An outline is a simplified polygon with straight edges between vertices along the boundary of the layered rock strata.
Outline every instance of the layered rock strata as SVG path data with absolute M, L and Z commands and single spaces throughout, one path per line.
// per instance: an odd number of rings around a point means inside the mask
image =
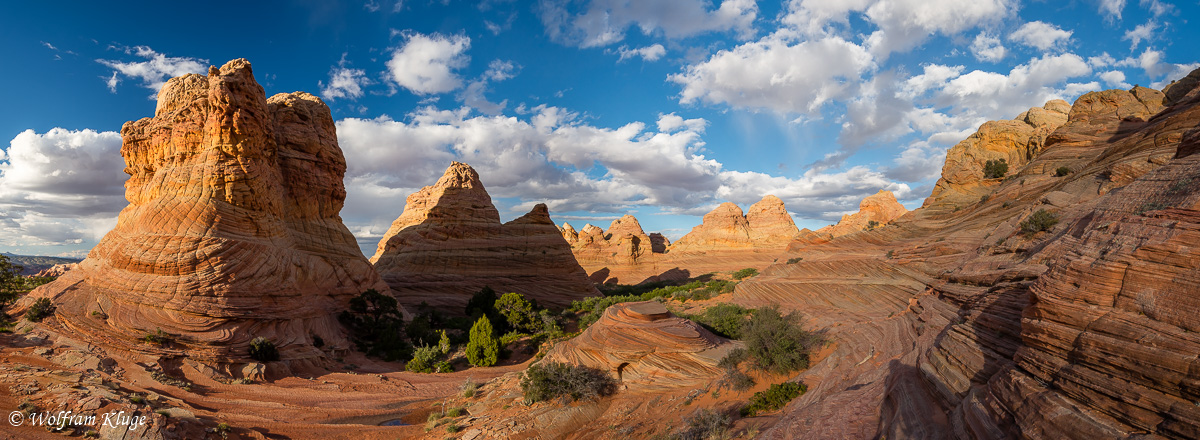
M 203 75 L 191 74 L 169 80 L 159 93 L 155 116 L 124 124 L 122 132 L 128 206 L 120 213 L 117 224 L 78 266 L 30 296 L 53 298 L 61 324 L 105 345 L 149 352 L 185 354 L 194 359 L 219 363 L 246 359 L 249 342 L 258 336 L 273 340 L 285 360 L 312 359 L 350 347 L 334 315 L 346 308 L 349 298 L 367 289 L 389 290 L 361 253 L 339 215 L 346 193 L 342 182 L 346 166 L 328 107 L 313 95 L 299 92 L 268 97 L 254 79 L 249 61 L 238 58 Z M 137 343 L 137 339 L 160 330 L 169 334 L 173 342 L 164 346 Z M 318 337 L 324 342 L 322 350 L 312 344 Z
M 1172 97 L 1144 88 L 1084 94 L 1070 109 L 1068 119 L 1046 134 L 1040 148 L 1027 149 L 1007 137 L 992 137 L 996 126 L 987 124 L 955 150 L 969 145 L 981 160 L 984 152 L 1032 151 L 1024 162 L 1008 156 L 1010 179 L 954 179 L 965 163 L 948 158 L 941 185 L 923 207 L 874 232 L 824 239 L 811 237 L 795 242 L 789 252 L 800 260 L 776 264 L 739 285 L 732 300 L 747 307 L 774 303 L 800 312 L 837 344 L 831 355 L 797 378 L 810 384 L 809 392 L 789 405 L 778 423 L 763 431 L 764 438 L 852 437 L 921 438 L 1195 438 L 1200 435 L 1200 395 L 1193 385 L 1200 382 L 1195 356 L 1200 344 L 1195 327 L 1199 258 L 1188 244 L 1200 240 L 1200 188 L 1196 150 L 1200 142 L 1200 90 L 1169 87 Z M 1057 224 L 1024 231 L 1021 224 L 1041 209 L 1057 217 Z
M 425 187 L 408 197 L 403 213 L 396 219 L 379 243 L 376 253 L 370 260 L 403 304 L 416 305 L 423 302 L 453 313 L 460 313 L 473 293 L 488 285 L 499 293 L 516 292 L 537 300 L 541 306 L 564 307 L 574 300 L 599 294 L 572 256 L 570 245 L 552 221 L 544 204 L 537 205 L 526 215 L 503 224 L 476 171 L 467 164 L 454 162 L 434 185 Z
M 740 342 L 728 340 L 715 335 L 692 321 L 674 316 L 660 303 L 653 301 L 617 304 L 607 309 L 602 317 L 579 336 L 558 344 L 545 357 L 543 362 L 561 362 L 592 367 L 608 372 L 631 391 L 661 391 L 675 388 L 705 386 L 717 378 L 722 371 L 716 365 L 731 349 L 741 346 Z

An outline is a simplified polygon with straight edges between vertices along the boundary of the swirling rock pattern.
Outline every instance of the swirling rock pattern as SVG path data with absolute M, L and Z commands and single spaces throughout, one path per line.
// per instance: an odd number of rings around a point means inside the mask
M 558 344 L 545 357 L 545 362 L 561 362 L 592 367 L 609 372 L 631 391 L 659 391 L 682 387 L 698 387 L 706 385 L 718 377 L 722 371 L 716 365 L 726 354 L 741 343 L 716 336 L 693 321 L 673 316 L 662 304 L 654 301 L 617 304 L 608 308 L 602 317 L 579 336 Z
M 499 293 L 516 292 L 537 300 L 541 306 L 564 307 L 574 300 L 599 295 L 571 254 L 570 245 L 552 221 L 545 204 L 538 204 L 526 215 L 503 224 L 476 171 L 467 164 L 454 161 L 437 182 L 409 196 L 404 210 L 381 240 L 371 261 L 402 304 L 417 305 L 423 302 L 449 312 L 460 314 L 473 293 L 488 285 Z
M 250 340 L 259 336 L 274 340 L 285 360 L 319 359 L 325 354 L 313 345 L 313 337 L 321 337 L 325 351 L 341 351 L 350 347 L 334 315 L 345 308 L 350 297 L 367 289 L 388 290 L 359 249 L 339 216 L 346 193 L 342 181 L 346 166 L 328 107 L 313 95 L 299 92 L 268 97 L 254 79 L 249 61 L 238 58 L 203 75 L 191 74 L 169 80 L 159 93 L 155 116 L 124 124 L 122 132 L 128 206 L 120 213 L 117 224 L 77 267 L 35 293 L 54 298 L 65 326 L 107 343 L 137 351 L 183 353 L 197 360 L 219 363 L 244 360 Z M 167 347 L 136 343 L 136 339 L 160 329 L 173 335 L 175 343 Z

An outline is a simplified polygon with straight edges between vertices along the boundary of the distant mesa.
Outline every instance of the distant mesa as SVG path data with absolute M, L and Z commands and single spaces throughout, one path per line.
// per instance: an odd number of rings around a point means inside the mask
M 545 357 L 545 362 L 563 362 L 597 368 L 608 372 L 631 390 L 646 391 L 658 391 L 683 387 L 702 387 L 712 382 L 722 372 L 716 365 L 731 350 L 742 345 L 740 341 L 733 341 L 717 336 L 690 320 L 674 316 L 660 303 L 652 301 L 617 304 L 607 309 L 599 320 L 590 326 L 579 336 L 557 344 Z
M 818 235 L 826 234 L 831 237 L 837 237 L 875 228 L 886 225 L 907 213 L 907 209 L 899 203 L 892 192 L 885 190 L 881 190 L 877 193 L 865 198 L 860 202 L 858 213 L 844 215 L 837 224 L 825 227 L 814 232 Z
M 169 80 L 159 93 L 154 117 L 126 123 L 122 128 L 128 206 L 119 215 L 117 225 L 92 249 L 85 260 L 53 282 L 36 290 L 27 300 L 49 296 L 58 306 L 57 318 L 67 328 L 109 347 L 120 347 L 132 351 L 182 354 L 207 363 L 230 365 L 247 362 L 249 341 L 260 336 L 275 342 L 284 361 L 320 361 L 329 353 L 343 353 L 351 347 L 336 317 L 354 295 L 368 289 L 389 290 L 357 248 L 355 239 L 338 217 L 346 194 L 343 181 L 346 166 L 329 109 L 320 99 L 303 91 L 267 97 L 254 78 L 249 61 L 238 59 L 210 69 L 207 75 L 189 74 Z M 174 342 L 164 347 L 139 343 L 137 339 L 160 330 L 170 334 Z M 319 336 L 323 349 L 312 344 Z
M 498 292 L 516 292 L 537 300 L 541 306 L 565 307 L 573 300 L 599 295 L 571 254 L 568 234 L 558 229 L 550 218 L 546 205 L 540 203 L 523 216 L 503 224 L 477 172 L 465 163 L 453 162 L 437 182 L 410 195 L 403 211 L 380 241 L 371 262 L 403 304 L 416 305 L 423 302 L 446 311 L 461 312 L 473 293 L 487 285 Z

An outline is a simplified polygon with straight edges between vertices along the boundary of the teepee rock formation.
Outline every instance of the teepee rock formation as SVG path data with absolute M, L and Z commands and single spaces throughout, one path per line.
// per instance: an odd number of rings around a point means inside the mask
M 843 215 L 842 219 L 835 225 L 828 226 L 815 231 L 819 234 L 828 234 L 832 237 L 836 237 L 866 230 L 885 225 L 907 213 L 907 209 L 897 201 L 893 193 L 886 190 L 880 190 L 879 192 L 863 199 L 860 204 L 858 213 Z
M 371 261 L 402 304 L 415 305 L 424 302 L 448 312 L 460 312 L 473 293 L 488 285 L 499 293 L 516 292 L 537 300 L 543 306 L 564 307 L 573 300 L 600 294 L 587 280 L 584 270 L 572 259 L 570 246 L 561 230 L 552 222 L 545 204 L 536 205 L 529 214 L 503 224 L 477 172 L 466 163 L 453 162 L 437 182 L 409 196 L 404 210 L 381 240 Z
M 314 95 L 299 92 L 268 97 L 254 79 L 249 61 L 236 59 L 203 75 L 191 74 L 171 79 L 160 91 L 155 116 L 127 123 L 122 128 L 122 154 L 130 177 L 125 186 L 129 205 L 120 213 L 117 224 L 75 269 L 36 291 L 31 297 L 51 297 L 58 306 L 58 319 L 68 328 L 107 345 L 142 352 L 171 352 L 216 365 L 246 362 L 249 342 L 259 336 L 274 341 L 284 360 L 315 360 L 331 350 L 344 350 L 350 346 L 335 317 L 353 296 L 367 289 L 388 290 L 361 252 L 339 215 L 346 193 L 342 182 L 346 166 L 329 108 Z M 165 348 L 138 343 L 137 339 L 161 329 L 176 341 Z M 321 338 L 323 349 L 312 346 L 315 337 Z
M 675 242 L 671 247 L 671 252 L 698 252 L 744 248 L 784 248 L 799 232 L 781 200 L 773 195 L 768 195 L 750 207 L 749 214 L 745 214 L 736 204 L 725 202 L 705 215 L 701 224 Z

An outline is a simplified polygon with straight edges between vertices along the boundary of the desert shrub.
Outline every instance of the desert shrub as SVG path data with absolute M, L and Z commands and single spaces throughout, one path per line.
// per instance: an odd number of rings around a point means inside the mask
M 535 311 L 535 305 L 526 299 L 522 294 L 511 292 L 503 295 L 495 301 L 494 308 L 505 320 L 512 329 L 530 332 L 537 332 L 540 322 L 540 318 Z
M 460 389 L 464 398 L 470 398 L 474 397 L 478 389 L 478 384 L 474 382 L 473 378 L 469 378 L 461 385 Z
M 742 327 L 746 322 L 746 318 L 752 311 L 734 304 L 722 303 L 708 308 L 704 313 L 687 317 L 699 323 L 714 333 L 727 338 L 736 339 L 740 339 L 742 334 Z
M 496 310 L 495 304 L 498 298 L 495 291 L 488 286 L 484 286 L 481 290 L 473 294 L 471 299 L 468 302 L 465 309 L 466 314 L 477 320 L 479 316 L 488 316 L 492 318 L 499 316 Z
M 455 423 L 451 423 L 446 426 L 445 431 L 448 433 L 452 433 L 450 434 L 456 433 L 462 429 L 462 427 Z
M 1064 167 L 1059 167 L 1056 169 L 1055 176 L 1058 177 L 1063 177 L 1071 173 L 1071 172 L 1070 168 L 1063 166 Z
M 397 301 L 389 295 L 383 294 L 373 289 L 369 289 L 358 296 L 351 299 L 349 309 L 339 314 L 339 321 L 350 330 L 351 336 L 358 349 L 368 355 L 382 358 L 388 361 L 398 361 L 408 357 L 413 347 L 404 340 L 404 322 L 399 311 Z
M 453 365 L 447 361 L 443 360 L 435 363 L 433 367 L 435 373 L 449 373 L 454 371 Z
M 800 315 L 796 311 L 783 316 L 775 305 L 757 309 L 753 312 L 749 321 L 741 329 L 742 340 L 746 342 L 746 349 L 756 368 L 775 373 L 786 373 L 808 367 L 810 350 L 820 342 L 820 338 L 815 334 L 806 331 L 802 328 Z
M 540 310 L 538 315 L 541 325 L 541 332 L 552 338 L 556 338 L 562 336 L 563 330 L 558 316 L 557 316 L 548 310 L 543 309 Z
M 249 352 L 250 357 L 261 362 L 270 362 L 279 360 L 279 354 L 274 342 L 263 337 L 256 337 L 251 342 Z
M 794 257 L 796 258 L 791 258 L 786 261 L 786 264 L 795 264 L 803 260 L 803 258 L 799 257 Z
M 751 398 L 748 405 L 741 410 L 743 417 L 754 417 L 761 413 L 770 412 L 783 408 L 790 401 L 806 392 L 807 388 L 804 384 L 796 382 L 785 382 L 781 384 L 773 384 L 769 389 L 755 393 Z
M 555 399 L 559 399 L 565 402 L 583 399 L 591 399 L 613 394 L 616 390 L 616 382 L 607 372 L 589 367 L 553 362 L 545 362 L 532 365 L 527 369 L 520 382 L 526 401 L 530 403 Z
M 28 309 L 24 315 L 24 318 L 32 322 L 39 322 L 53 314 L 56 308 L 55 307 L 49 298 L 43 298 L 45 297 L 37 299 L 32 306 Z
M 1012 206 L 1011 202 L 1006 201 L 1006 202 L 1003 203 L 1001 207 L 1005 209 L 1006 209 Z
M 425 373 L 430 373 L 434 372 L 434 365 L 440 355 L 440 349 L 436 346 L 426 346 L 416 347 L 413 352 L 413 357 L 405 365 L 405 370 L 412 372 Z
M 740 280 L 757 275 L 758 274 L 758 270 L 754 268 L 744 268 L 733 273 L 732 277 L 737 280 Z
M 890 259 L 894 257 L 894 250 L 889 250 L 886 254 L 886 258 Z
M 986 194 L 980 197 L 980 203 L 982 203 L 987 202 L 990 198 L 990 194 Z
M 1043 231 L 1048 231 L 1059 222 L 1058 216 L 1041 208 L 1020 223 L 1020 230 L 1027 235 L 1031 235 Z
M 870 220 L 864 229 L 864 230 L 869 231 L 874 229 L 878 227 L 880 224 L 879 222 L 874 220 Z
M 503 335 L 499 337 L 498 342 L 499 346 L 503 348 L 508 346 L 513 343 L 521 339 L 530 336 L 527 334 L 518 332 L 514 330 Z
M 148 344 L 162 345 L 166 345 L 172 342 L 171 335 L 165 332 L 160 328 L 152 333 L 148 333 L 141 338 L 141 341 Z
M 1135 213 L 1140 216 L 1145 214 L 1147 212 L 1165 209 L 1168 205 L 1162 202 L 1158 201 L 1154 201 L 1150 202 L 1146 202 L 1137 209 Z
M 673 437 L 683 440 L 722 440 L 731 438 L 730 429 L 732 425 L 732 419 L 728 414 L 708 408 L 702 408 L 686 418 L 684 422 L 684 427 Z
M 493 328 L 490 321 L 486 315 L 480 317 L 471 329 L 469 341 L 466 347 L 466 354 L 468 361 L 471 365 L 483 367 L 491 366 L 497 364 L 499 353 L 499 345 L 497 340 L 493 336 Z
M 989 179 L 1002 178 L 1007 174 L 1008 169 L 1008 165 L 1005 159 L 1002 158 L 997 160 L 988 160 L 986 161 L 983 169 L 984 177 Z

